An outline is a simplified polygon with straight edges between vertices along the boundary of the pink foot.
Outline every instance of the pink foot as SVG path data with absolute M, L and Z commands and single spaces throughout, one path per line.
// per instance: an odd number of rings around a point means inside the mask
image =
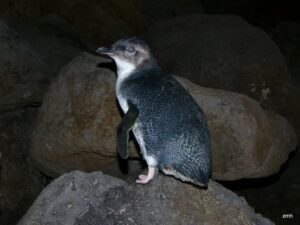
M 139 175 L 138 180 L 136 180 L 136 183 L 142 184 L 146 184 L 154 177 L 155 173 L 155 167 L 149 167 L 148 170 L 148 174 L 146 175 Z
M 138 176 L 139 181 L 140 180 L 143 180 L 147 178 L 147 175 L 142 174 Z

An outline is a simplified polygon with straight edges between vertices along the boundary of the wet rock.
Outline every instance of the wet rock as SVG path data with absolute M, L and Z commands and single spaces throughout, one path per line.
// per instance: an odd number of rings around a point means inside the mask
M 106 67 L 111 66 L 106 59 L 85 53 L 72 61 L 53 82 L 45 98 L 34 135 L 31 156 L 42 171 L 53 178 L 65 172 L 76 169 L 80 169 L 88 171 L 101 170 L 112 163 L 115 163 L 116 153 L 116 129 L 121 118 L 115 98 L 115 84 L 116 78 L 114 72 Z M 290 152 L 295 149 L 296 139 L 294 131 L 288 123 L 285 118 L 271 112 L 265 111 L 260 107 L 258 103 L 243 95 L 220 90 L 204 88 L 179 77 L 180 82 L 187 88 L 206 114 L 211 132 L 213 149 L 213 177 L 222 180 L 231 180 L 243 178 L 249 178 L 266 176 L 277 172 L 282 164 L 286 161 Z M 138 152 L 131 144 L 130 157 L 138 157 Z
M 90 225 L 103 224 L 188 224 L 205 224 L 209 225 L 228 224 L 253 224 L 268 225 L 274 224 L 269 220 L 256 213 L 244 200 L 214 181 L 210 181 L 209 187 L 206 191 L 188 184 L 183 183 L 173 178 L 163 176 L 159 176 L 147 185 L 128 184 L 121 180 L 105 175 L 100 172 L 95 172 L 88 174 L 77 171 L 63 175 L 54 181 L 44 190 L 18 224 L 19 225 L 42 224 L 58 224 L 73 225 L 86 224 Z

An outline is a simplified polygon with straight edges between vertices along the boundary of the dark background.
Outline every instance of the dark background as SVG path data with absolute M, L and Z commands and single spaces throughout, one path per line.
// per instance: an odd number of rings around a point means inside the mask
M 19 35 L 33 45 L 46 60 L 51 62 L 52 67 L 47 70 L 48 78 L 39 83 L 39 90 L 46 90 L 51 80 L 65 64 L 82 51 L 93 52 L 98 46 L 111 44 L 122 36 L 134 35 L 143 36 L 151 26 L 159 24 L 163 21 L 168 19 L 191 14 L 229 14 L 241 16 L 252 25 L 262 28 L 275 42 L 283 53 L 290 71 L 295 99 L 287 104 L 295 106 L 292 110 L 278 112 L 287 117 L 293 127 L 299 132 L 299 105 L 297 109 L 298 98 L 294 93 L 298 93 L 300 85 L 300 70 L 296 63 L 300 61 L 300 8 L 294 0 L 274 0 L 270 1 L 254 0 L 211 0 L 173 1 L 179 3 L 173 4 L 171 0 L 151 1 L 138 1 L 72 0 L 64 1 L 34 0 L 30 1 L 22 0 L 0 0 L 0 21 L 4 21 L 17 31 Z M 1 92 L 8 87 L 8 81 L 0 76 L 0 129 L 1 133 L 0 142 L 1 156 L 0 173 L 0 224 L 15 224 L 24 213 L 42 189 L 51 179 L 35 169 L 28 158 L 28 153 L 30 146 L 30 133 L 33 129 L 38 113 L 39 108 L 43 101 L 43 94 L 38 94 L 39 98 L 24 99 L 14 96 L 8 98 Z M 258 212 L 279 224 L 299 224 L 300 214 L 299 194 L 300 190 L 300 157 L 298 152 L 294 151 L 279 173 L 266 178 L 250 179 L 229 182 L 222 182 L 226 187 L 245 197 L 249 203 Z M 54 36 L 60 42 L 55 48 L 47 48 L 47 41 L 51 41 Z M 281 219 L 284 213 L 293 213 L 294 219 Z M 27 83 L 29 89 L 34 89 L 38 86 L 31 82 Z M 279 26 L 283 23 L 290 24 L 283 31 Z M 68 24 L 61 23 L 55 18 L 63 18 Z

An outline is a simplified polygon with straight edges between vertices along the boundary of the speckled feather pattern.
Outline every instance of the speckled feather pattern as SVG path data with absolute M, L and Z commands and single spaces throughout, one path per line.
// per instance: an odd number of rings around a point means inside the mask
M 152 156 L 156 159 L 158 168 L 162 170 L 170 168 L 194 183 L 207 185 L 211 172 L 211 148 L 209 131 L 205 117 L 202 111 L 188 92 L 171 76 L 158 67 L 154 68 L 153 67 L 140 70 L 132 74 L 122 81 L 119 87 L 119 93 L 123 98 L 132 103 L 138 108 L 139 113 L 134 130 L 135 137 L 137 133 L 142 136 L 145 149 L 141 149 L 146 154 Z

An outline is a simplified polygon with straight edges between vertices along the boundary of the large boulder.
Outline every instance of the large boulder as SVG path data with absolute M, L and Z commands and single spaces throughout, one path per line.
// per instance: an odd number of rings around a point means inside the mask
M 220 225 L 227 224 L 272 225 L 271 221 L 254 212 L 244 199 L 239 197 L 216 182 L 211 181 L 207 190 L 203 190 L 191 185 L 183 183 L 173 178 L 158 176 L 148 185 L 127 184 L 122 180 L 105 175 L 100 172 L 95 172 L 88 174 L 76 171 L 64 175 L 54 181 L 46 187 L 31 207 L 18 224 L 19 225 L 49 224 L 56 225 L 60 224 L 69 225 L 75 225 L 84 224 L 88 225 L 109 224 L 166 224 L 164 225 L 195 224 Z
M 101 170 L 116 160 L 116 128 L 121 118 L 115 98 L 115 92 L 114 88 L 116 79 L 114 71 L 107 69 L 111 66 L 106 59 L 83 53 L 63 69 L 60 74 L 53 82 L 46 96 L 40 111 L 39 120 L 33 138 L 33 145 L 31 151 L 31 156 L 42 171 L 50 176 L 55 177 L 73 169 L 81 169 L 89 171 L 96 170 Z M 296 141 L 294 131 L 283 117 L 268 111 L 264 111 L 257 102 L 243 95 L 220 90 L 205 88 L 178 77 L 180 82 L 184 85 L 204 111 L 207 117 L 212 139 L 213 153 L 213 177 L 222 180 L 231 180 L 243 178 L 249 178 L 266 176 L 277 172 L 288 157 L 289 152 L 295 149 Z M 138 153 L 131 144 L 130 157 L 137 157 Z
M 263 110 L 257 102 L 244 95 L 221 90 L 201 87 L 185 79 L 177 77 L 181 83 L 190 93 L 202 108 L 206 115 L 211 134 L 213 153 L 213 177 L 222 180 L 231 180 L 243 178 L 254 178 L 267 176 L 278 172 L 281 166 L 288 158 L 289 153 L 296 149 L 297 141 L 296 135 L 293 129 L 285 118 L 270 111 Z
M 272 110 L 285 116 L 289 115 L 285 110 L 290 107 L 287 101 L 288 86 L 287 85 L 290 80 L 290 74 L 284 58 L 280 50 L 275 43 L 262 29 L 252 26 L 240 17 L 228 15 L 191 15 L 171 19 L 160 23 L 152 27 L 144 34 L 145 38 L 153 49 L 162 67 L 175 74 L 187 78 L 196 83 L 209 87 L 223 89 L 245 94 L 257 100 L 266 109 Z
M 73 60 L 70 64 L 63 68 L 61 72 L 53 81 L 44 100 L 40 112 L 38 124 L 33 136 L 33 144 L 31 152 L 32 157 L 42 170 L 51 177 L 55 177 L 65 172 L 78 168 L 86 170 L 102 169 L 104 165 L 111 163 L 110 157 L 116 157 L 115 142 L 115 130 L 120 120 L 120 115 L 116 103 L 114 89 L 116 77 L 114 73 L 110 70 L 97 67 L 100 62 L 108 62 L 107 60 L 84 53 Z

